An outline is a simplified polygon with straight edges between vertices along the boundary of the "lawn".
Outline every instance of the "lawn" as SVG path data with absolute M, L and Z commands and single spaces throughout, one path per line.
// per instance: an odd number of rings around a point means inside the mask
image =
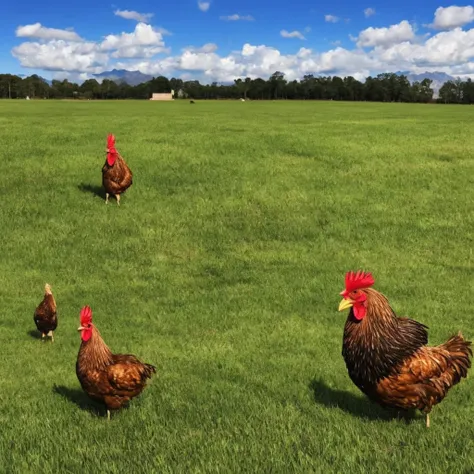
M 474 473 L 474 372 L 433 409 L 429 430 L 421 413 L 410 423 L 389 418 L 385 412 L 367 400 L 350 381 L 340 352 L 346 314 L 337 311 L 346 271 L 361 268 L 374 272 L 375 288 L 384 293 L 399 315 L 407 315 L 429 326 L 430 344 L 439 344 L 459 330 L 474 339 L 474 181 L 473 108 L 458 106 L 317 102 L 112 102 L 1 101 L 0 106 L 1 179 L 0 344 L 4 358 L 0 368 L 0 471 L 7 473 L 152 473 L 325 472 Z M 141 396 L 107 422 L 103 410 L 84 395 L 74 372 L 79 345 L 79 310 L 88 303 L 104 340 L 114 352 L 132 353 L 157 367 L 157 374 Z M 116 134 L 117 146 L 134 173 L 134 182 L 117 207 L 115 198 L 106 207 L 100 184 L 107 132 Z M 45 281 L 51 284 L 58 306 L 59 323 L 54 344 L 39 340 L 32 314 L 42 298 Z

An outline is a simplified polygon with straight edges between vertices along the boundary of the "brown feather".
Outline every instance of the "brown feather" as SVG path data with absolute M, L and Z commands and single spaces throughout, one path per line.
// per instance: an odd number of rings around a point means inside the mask
M 397 317 L 385 296 L 371 288 L 363 289 L 367 296 L 367 314 L 361 321 L 356 319 L 351 308 L 344 330 L 342 353 L 351 379 L 360 390 L 373 400 L 384 406 L 400 409 L 411 409 L 416 408 L 427 413 L 447 395 L 448 390 L 466 376 L 471 364 L 472 351 L 470 347 L 471 342 L 465 340 L 461 334 L 452 337 L 444 344 L 434 347 L 426 346 L 428 340 L 427 327 L 411 319 Z
M 133 183 L 133 174 L 123 158 L 118 154 L 115 162 L 111 167 L 105 160 L 102 170 L 102 183 L 107 193 L 116 195 L 124 193 Z
M 35 310 L 33 318 L 38 331 L 45 335 L 52 331 L 56 330 L 58 323 L 56 303 L 54 298 L 50 290 L 45 290 L 44 298 Z
M 145 387 L 147 380 L 156 372 L 156 368 L 149 364 L 143 363 L 133 355 L 123 354 L 113 354 L 103 340 L 97 328 L 93 326 L 92 335 L 88 341 L 82 341 L 76 364 L 76 374 L 83 390 L 92 398 L 105 404 L 108 409 L 119 409 L 141 393 Z

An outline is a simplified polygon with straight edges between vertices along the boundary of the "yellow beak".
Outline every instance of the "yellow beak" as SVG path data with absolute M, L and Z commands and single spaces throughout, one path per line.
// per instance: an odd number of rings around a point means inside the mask
M 338 311 L 342 311 L 348 309 L 353 306 L 354 303 L 355 302 L 350 299 L 342 299 L 339 305 Z
M 81 326 L 82 327 L 80 327 L 76 330 L 81 331 L 85 329 L 87 328 L 85 328 Z

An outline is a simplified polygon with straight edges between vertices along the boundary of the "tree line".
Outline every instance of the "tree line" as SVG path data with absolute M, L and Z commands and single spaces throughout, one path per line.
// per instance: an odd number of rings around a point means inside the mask
M 22 99 L 28 97 L 32 98 L 65 99 L 149 99 L 153 93 L 174 91 L 175 99 L 209 99 L 292 100 L 327 100 L 428 103 L 433 101 L 432 79 L 427 79 L 410 83 L 406 76 L 392 73 L 386 73 L 368 77 L 364 83 L 351 76 L 342 78 L 337 76 L 325 77 L 306 75 L 300 80 L 287 81 L 283 73 L 277 71 L 266 80 L 259 78 L 236 79 L 233 84 L 201 84 L 198 80 L 185 81 L 181 79 L 158 76 L 147 82 L 133 86 L 123 82 L 104 79 L 101 83 L 94 79 L 85 80 L 81 85 L 65 80 L 53 80 L 51 84 L 36 74 L 24 78 L 9 74 L 0 74 L 0 98 Z M 457 80 L 445 82 L 439 92 L 437 102 L 470 104 L 474 102 L 474 83 L 469 79 L 465 81 Z

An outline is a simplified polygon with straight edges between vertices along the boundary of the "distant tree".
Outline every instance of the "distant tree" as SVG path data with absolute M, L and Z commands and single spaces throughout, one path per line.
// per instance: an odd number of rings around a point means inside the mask
M 79 90 L 84 97 L 88 99 L 102 99 L 102 88 L 96 79 L 87 79 L 79 88 Z
M 445 82 L 439 91 L 439 97 L 441 102 L 448 103 L 461 103 L 463 99 L 463 83 L 458 78 L 457 80 Z
M 463 83 L 461 83 L 462 93 L 462 102 L 466 104 L 470 104 L 474 103 L 474 82 L 469 78 Z
M 150 98 L 152 94 L 153 93 L 168 93 L 170 92 L 172 88 L 169 79 L 163 76 L 159 76 L 155 78 L 148 82 L 149 86 Z
M 274 72 L 269 79 L 271 90 L 272 98 L 277 99 L 282 97 L 287 98 L 284 95 L 286 82 L 285 78 L 285 74 L 279 71 Z
M 5 98 L 14 99 L 18 97 L 21 92 L 22 84 L 22 80 L 19 76 L 8 74 L 0 74 L 0 97 Z
M 176 98 L 209 99 L 237 99 L 241 98 L 255 100 L 285 99 L 294 100 L 335 100 L 356 101 L 413 102 L 426 103 L 432 101 L 434 93 L 430 78 L 410 83 L 406 76 L 392 73 L 384 73 L 367 77 L 364 83 L 351 76 L 347 77 L 304 75 L 302 79 L 287 81 L 283 72 L 276 71 L 266 80 L 259 78 L 236 78 L 232 84 L 220 84 L 216 82 L 209 84 L 202 84 L 196 80 L 184 81 L 178 78 L 169 79 L 164 76 L 158 76 L 147 82 L 132 86 L 124 82 L 105 79 L 100 83 L 95 79 L 88 79 L 80 85 L 64 80 L 53 80 L 51 84 L 35 74 L 24 78 L 9 74 L 0 74 L 0 98 L 50 98 L 59 99 L 66 98 L 99 99 L 130 99 L 145 100 L 150 98 L 153 92 L 167 92 L 174 90 Z M 440 89 L 438 102 L 445 103 L 474 104 L 474 82 L 469 79 L 465 81 L 455 79 L 444 83 Z

